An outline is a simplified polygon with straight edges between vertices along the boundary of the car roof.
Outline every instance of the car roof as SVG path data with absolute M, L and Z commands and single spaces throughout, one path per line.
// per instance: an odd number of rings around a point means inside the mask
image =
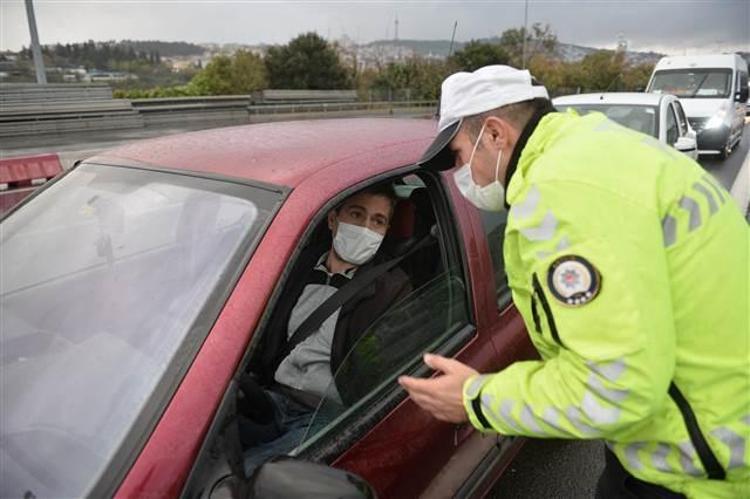
M 667 94 L 646 93 L 634 92 L 613 92 L 609 93 L 595 93 L 571 95 L 558 97 L 553 100 L 553 105 L 567 105 L 600 104 L 623 105 L 642 105 L 659 106 L 661 100 L 667 96 Z
M 359 156 L 371 156 L 379 151 L 400 146 L 405 152 L 396 156 L 404 162 L 400 165 L 382 164 L 372 161 L 357 162 L 356 167 L 374 175 L 390 168 L 416 162 L 437 132 L 435 121 L 426 119 L 354 118 L 345 119 L 295 121 L 245 125 L 178 134 L 135 142 L 103 152 L 92 158 L 87 162 L 133 166 L 144 165 L 155 168 L 183 170 L 232 177 L 290 187 L 295 187 L 307 178 L 325 168 L 342 168 L 353 167 L 349 161 Z

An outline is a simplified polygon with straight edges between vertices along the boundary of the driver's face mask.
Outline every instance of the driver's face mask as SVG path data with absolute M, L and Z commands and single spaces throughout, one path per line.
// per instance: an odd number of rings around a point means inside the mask
M 502 150 L 499 151 L 496 163 L 495 178 L 493 182 L 484 186 L 480 186 L 473 180 L 471 172 L 471 165 L 476 151 L 484 133 L 486 121 L 482 127 L 474 146 L 468 162 L 458 169 L 454 174 L 454 181 L 462 195 L 476 207 L 482 210 L 496 212 L 504 211 L 505 195 L 505 190 L 503 185 L 499 181 L 499 167 L 502 156 Z
M 355 265 L 361 265 L 373 258 L 383 241 L 384 235 L 378 233 L 367 228 L 339 221 L 337 229 L 333 241 L 334 250 L 339 257 L 345 261 Z

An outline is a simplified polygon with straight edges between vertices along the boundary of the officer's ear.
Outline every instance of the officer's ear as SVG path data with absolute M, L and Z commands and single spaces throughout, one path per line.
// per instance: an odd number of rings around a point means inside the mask
M 485 136 L 494 150 L 506 150 L 512 147 L 519 134 L 509 122 L 497 116 L 489 116 L 485 123 Z

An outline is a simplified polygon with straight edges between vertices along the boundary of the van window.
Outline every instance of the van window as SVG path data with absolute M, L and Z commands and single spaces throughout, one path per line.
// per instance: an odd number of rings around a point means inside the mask
M 732 88 L 732 70 L 727 68 L 718 68 L 714 69 L 704 68 L 698 69 L 692 68 L 688 69 L 664 70 L 655 72 L 650 91 L 656 93 L 663 93 L 672 94 L 682 98 L 725 98 L 730 96 Z
M 741 71 L 737 71 L 737 83 L 735 91 L 736 93 L 740 93 L 743 89 L 748 88 L 748 73 Z

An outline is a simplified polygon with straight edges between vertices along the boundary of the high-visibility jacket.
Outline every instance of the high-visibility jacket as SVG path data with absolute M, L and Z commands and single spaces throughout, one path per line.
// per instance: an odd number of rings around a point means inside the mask
M 472 425 L 481 430 L 535 437 L 604 439 L 626 469 L 637 478 L 695 497 L 750 498 L 750 304 L 749 227 L 729 194 L 693 160 L 650 137 L 619 126 L 597 112 L 582 117 L 570 112 L 544 115 L 527 141 L 506 191 L 510 207 L 504 243 L 504 259 L 513 299 L 543 360 L 518 362 L 498 373 L 472 377 L 464 384 L 464 404 Z

